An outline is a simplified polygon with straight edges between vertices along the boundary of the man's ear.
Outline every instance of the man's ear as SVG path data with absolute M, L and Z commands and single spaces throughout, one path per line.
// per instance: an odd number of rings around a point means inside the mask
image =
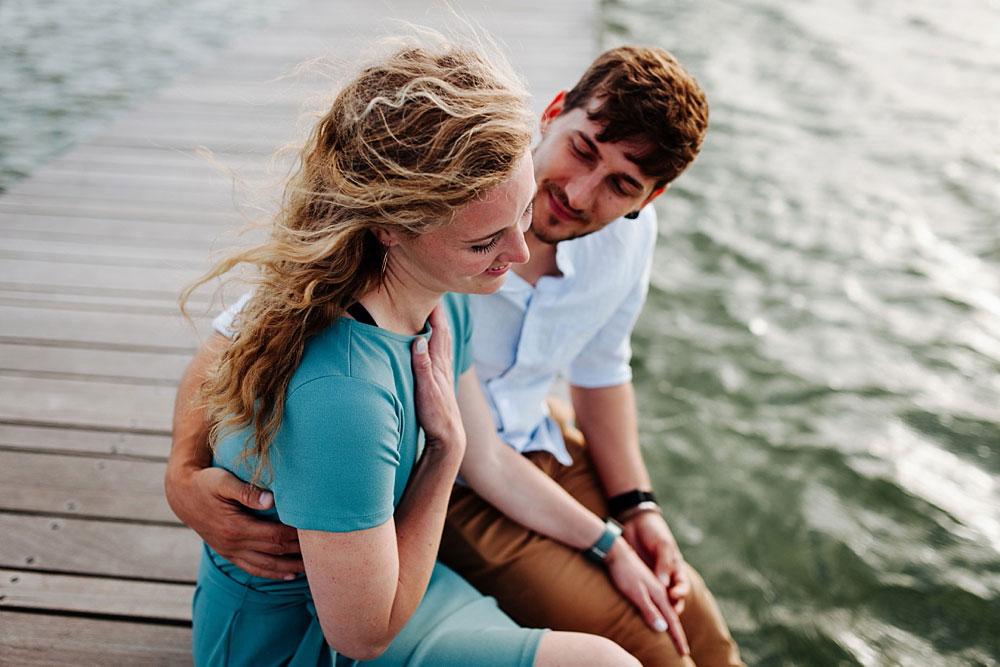
M 643 208 L 654 200 L 667 189 L 669 188 L 669 183 L 652 191 L 650 195 L 645 199 L 643 203 L 634 210 L 624 215 L 625 217 L 632 220 L 637 219 L 642 208 Z
M 651 193 L 637 210 L 640 210 L 644 207 L 650 203 L 665 191 L 669 188 L 669 184 L 653 190 L 653 192 Z
M 552 120 L 562 112 L 564 105 L 566 90 L 562 90 L 555 96 L 542 113 L 539 124 L 541 133 L 543 134 Z

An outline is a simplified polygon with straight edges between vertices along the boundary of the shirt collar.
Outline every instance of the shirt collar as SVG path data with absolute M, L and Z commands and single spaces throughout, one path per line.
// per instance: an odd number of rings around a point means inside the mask
M 558 243 L 556 247 L 556 264 L 563 278 L 572 278 L 575 273 L 575 266 L 572 255 L 572 245 L 581 239 L 573 239 Z

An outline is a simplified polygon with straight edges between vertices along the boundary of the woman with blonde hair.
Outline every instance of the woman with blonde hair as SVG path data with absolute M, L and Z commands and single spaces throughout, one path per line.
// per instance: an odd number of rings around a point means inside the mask
M 445 43 L 405 47 L 369 66 L 344 87 L 310 134 L 266 242 L 233 253 L 185 293 L 243 263 L 256 269 L 254 289 L 233 323 L 234 337 L 201 392 L 213 430 L 214 464 L 273 492 L 273 518 L 297 528 L 306 574 L 277 581 L 254 576 L 205 547 L 193 607 L 195 664 L 345 664 L 369 659 L 375 664 L 484 665 L 638 664 L 610 641 L 594 636 L 520 628 L 458 576 L 435 561 L 449 494 L 466 450 L 466 438 L 455 394 L 456 377 L 470 374 L 469 311 L 462 293 L 490 293 L 500 288 L 510 264 L 528 259 L 523 238 L 535 190 L 529 146 L 531 122 L 517 77 L 475 51 Z

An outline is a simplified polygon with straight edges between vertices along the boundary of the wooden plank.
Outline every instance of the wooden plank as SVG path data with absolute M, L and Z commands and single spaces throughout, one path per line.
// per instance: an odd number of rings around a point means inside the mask
M 139 221 L 146 220 L 167 222 L 174 221 L 185 222 L 198 221 L 204 223 L 224 224 L 238 219 L 238 214 L 234 211 L 231 203 L 223 210 L 187 205 L 181 200 L 168 207 L 154 204 L 141 204 L 119 201 L 95 201 L 76 199 L 63 199 L 53 194 L 45 197 L 31 196 L 23 196 L 5 193 L 0 199 L 0 213 L 25 213 L 90 218 L 109 218 Z
M 31 377 L 65 377 L 69 379 L 97 379 L 106 381 L 176 386 L 192 355 L 173 352 L 152 353 L 127 350 L 99 350 L 50 346 L 17 345 L 5 344 L 0 338 L 0 373 L 11 374 L 10 371 L 17 371 L 19 375 Z
M 89 453 L 144 458 L 165 461 L 170 449 L 170 438 L 168 434 L 148 434 L 106 430 L 89 430 L 66 427 L 52 427 L 6 423 L 0 423 L 0 447 L 11 449 L 28 449 L 36 451 Z
M 110 257 L 115 264 L 139 264 L 147 256 L 151 262 L 168 267 L 206 267 L 213 253 L 236 246 L 245 246 L 260 241 L 267 232 L 258 228 L 244 233 L 250 219 L 257 222 L 267 218 L 266 212 L 236 217 L 224 224 L 206 224 L 193 220 L 188 223 L 163 223 L 37 215 L 22 212 L 6 215 L 0 214 L 0 244 L 6 257 L 24 261 L 73 261 L 78 264 L 85 257 L 95 258 L 90 263 Z
M 174 317 L 180 313 L 177 294 L 166 292 L 145 292 L 141 289 L 115 288 L 89 288 L 85 286 L 61 285 L 54 286 L 22 283 L 16 284 L 0 282 L 0 304 L 28 308 L 50 308 L 60 310 L 119 312 L 138 314 L 151 314 Z M 187 305 L 188 314 L 194 319 L 210 321 L 221 308 L 221 303 L 232 303 L 248 289 L 245 284 L 233 282 L 224 286 L 218 296 L 214 295 L 211 288 L 199 290 L 191 296 Z M 0 328 L 0 338 L 4 330 Z
M 126 580 L 98 577 L 48 574 L 0 568 L 0 610 L 37 610 L 85 613 L 108 616 L 126 616 L 136 618 L 191 622 L 191 604 L 194 588 L 191 584 L 175 584 Z
M 203 543 L 192 530 L 180 526 L 152 525 L 101 520 L 54 518 L 6 513 L 0 513 L 0 532 L 4 537 L 0 542 L 0 567 L 73 574 L 85 574 L 158 581 L 194 583 Z
M 276 201 L 287 178 L 287 172 L 269 172 L 263 165 L 248 167 L 238 165 L 230 167 L 204 165 L 200 168 L 170 169 L 159 166 L 119 166 L 120 172 L 107 169 L 101 171 L 70 164 L 52 166 L 9 188 L 7 192 L 13 194 L 49 198 L 56 189 L 60 198 L 73 197 L 81 199 L 120 199 L 130 203 L 134 201 L 202 203 L 217 204 L 219 199 L 224 198 L 224 204 L 243 203 L 249 200 L 257 201 L 268 198 Z
M 108 188 L 114 186 L 131 188 L 150 189 L 157 187 L 173 190 L 215 190 L 230 191 L 233 183 L 233 175 L 206 162 L 199 165 L 187 165 L 182 168 L 170 168 L 155 164 L 144 165 L 140 171 L 134 165 L 128 166 L 116 163 L 117 169 L 95 169 L 83 164 L 69 164 L 65 163 L 50 165 L 36 173 L 31 178 L 14 185 L 9 191 L 26 193 L 43 184 L 51 189 L 53 185 L 63 186 Z M 261 166 L 251 172 L 240 170 L 237 174 L 251 183 L 265 179 L 266 174 Z
M 191 665 L 191 629 L 185 626 L 117 621 L 56 615 L 0 611 L 0 652 L 6 665 Z
M 106 145 L 112 141 L 116 144 L 127 142 L 160 146 L 209 146 L 233 142 L 250 143 L 269 153 L 292 141 L 301 140 L 304 136 L 303 130 L 296 128 L 297 114 L 290 114 L 280 119 L 273 117 L 261 118 L 252 113 L 253 107 L 234 109 L 234 114 L 228 118 L 186 114 L 167 117 L 126 116 L 112 126 L 99 140 Z M 313 89 L 311 95 L 320 91 Z M 308 95 L 302 97 L 303 104 Z
M 11 305 L 0 305 L 0 340 L 15 338 L 21 341 L 36 341 L 40 344 L 73 342 L 101 349 L 124 349 L 185 354 L 197 347 L 210 330 L 207 321 L 196 318 L 194 326 L 179 313 L 165 315 L 148 313 L 100 311 L 73 308 L 57 303 Z M 201 312 L 191 316 L 202 316 Z M 171 292 L 163 290 L 169 296 Z
M 92 380 L 50 379 L 0 375 L 0 421 L 30 425 L 47 425 L 118 430 L 167 435 L 170 431 L 175 389 L 167 386 L 132 385 Z
M 201 275 L 203 271 L 194 267 L 142 266 L 140 257 L 128 265 L 103 266 L 98 260 L 60 263 L 52 261 L 0 257 L 0 273 L 6 282 L 31 285 L 68 286 L 85 286 L 100 289 L 111 289 L 133 286 L 177 296 L 183 287 Z
M 33 512 L 55 515 L 77 515 L 93 518 L 110 518 L 179 523 L 167 504 L 163 493 L 163 478 L 167 464 L 153 461 L 119 460 L 114 458 L 0 450 L 0 511 Z
M 165 150 L 153 147 L 118 148 L 85 143 L 64 154 L 41 168 L 35 173 L 43 173 L 50 169 L 74 168 L 80 170 L 121 173 L 130 169 L 155 170 L 161 169 L 169 173 L 215 173 L 215 167 L 194 151 Z M 215 153 L 214 159 L 229 167 L 244 169 L 250 168 L 260 170 L 265 168 L 267 160 L 261 157 L 239 154 Z M 231 112 L 231 104 L 220 108 Z M 162 107 L 170 103 L 160 102 L 156 107 Z
M 184 210 L 192 208 L 235 209 L 233 201 L 244 202 L 251 198 L 267 202 L 276 201 L 282 183 L 279 177 L 268 179 L 258 170 L 249 174 L 238 172 L 226 173 L 205 163 L 199 170 L 190 169 L 188 173 L 182 175 L 133 170 L 131 174 L 92 172 L 40 171 L 35 178 L 25 179 L 11 186 L 4 195 L 4 199 L 41 199 L 45 201 L 121 201 L 130 205 L 168 205 Z M 274 140 L 273 151 L 289 140 L 287 136 Z M 234 190 L 233 174 L 240 176 L 242 180 Z
M 174 316 L 179 313 L 179 307 L 175 296 L 158 293 L 146 295 L 125 291 L 91 290 L 81 287 L 61 286 L 57 287 L 21 284 L 0 283 L 0 304 L 29 308 L 51 308 L 61 310 L 95 311 L 106 312 L 123 312 Z M 194 297 L 200 309 L 201 303 L 209 300 L 210 295 L 200 293 Z
M 189 253 L 200 253 L 205 256 L 222 230 L 212 227 L 198 225 L 186 229 L 176 226 L 166 231 L 170 236 L 153 233 L 143 233 L 135 228 L 135 224 L 118 221 L 94 221 L 100 231 L 86 231 L 91 225 L 86 223 L 68 228 L 76 231 L 68 231 L 55 225 L 31 225 L 32 219 L 45 220 L 44 216 L 26 215 L 9 224 L 0 226 L 0 237 L 6 247 L 12 241 L 54 242 L 68 249 L 74 245 L 89 246 L 99 243 L 104 251 L 120 248 L 134 254 L 141 254 L 152 248 Z M 104 227 L 114 229 L 109 233 Z
M 139 264 L 146 262 L 153 264 L 198 268 L 204 265 L 208 252 L 208 245 L 200 247 L 170 247 L 147 242 L 144 246 L 111 245 L 100 242 L 73 241 L 67 242 L 60 237 L 48 238 L 43 240 L 21 239 L 15 237 L 5 239 L 0 253 L 0 257 L 39 261 L 51 261 L 55 262 L 70 261 L 92 263 L 126 262 L 130 264 Z
M 46 201 L 75 202 L 99 202 L 103 203 L 120 201 L 131 206 L 139 205 L 175 208 L 181 210 L 196 210 L 204 208 L 217 211 L 226 211 L 234 208 L 232 192 L 226 185 L 220 184 L 216 187 L 193 186 L 185 187 L 179 184 L 167 184 L 157 189 L 154 184 L 143 188 L 132 188 L 110 185 L 102 187 L 66 183 L 57 187 L 44 183 L 36 185 L 33 180 L 29 179 L 17 184 L 9 189 L 4 198 L 11 201 L 41 199 Z
M 167 270 L 177 273 L 183 271 L 194 272 L 208 268 L 207 257 L 201 260 L 183 259 L 159 259 L 152 257 L 147 258 L 134 253 L 114 251 L 101 255 L 63 254 L 56 252 L 10 252 L 0 249 L 0 262 L 10 263 L 11 274 L 19 268 L 17 262 L 30 263 L 46 263 L 56 265 L 48 267 L 50 272 L 54 269 L 58 270 L 61 265 L 78 265 L 116 270 L 120 268 L 129 268 L 140 267 Z
M 245 220 L 236 212 L 224 219 L 208 220 L 196 217 L 163 221 L 139 218 L 93 217 L 78 215 L 64 215 L 27 211 L 2 211 L 0 215 L 0 232 L 7 233 L 11 230 L 17 230 L 25 233 L 58 234 L 65 240 L 74 239 L 93 241 L 99 239 L 106 244 L 167 243 L 207 247 L 207 243 L 226 230 L 234 229 Z
M 41 304 L 51 304 L 52 309 L 65 310 L 144 313 L 171 316 L 180 313 L 176 293 L 171 292 L 144 290 L 140 288 L 102 288 L 74 285 L 44 285 L 24 283 L 0 283 L 0 297 L 5 305 L 36 309 L 46 307 Z M 193 294 L 188 305 L 189 315 L 196 320 L 206 318 L 210 320 L 219 309 L 211 306 L 213 296 L 210 287 Z M 247 289 L 245 285 L 234 283 L 223 288 L 224 302 L 229 303 L 233 301 Z M 10 339 L 0 326 L 0 338 Z M 72 300 L 73 304 L 67 304 L 67 300 Z

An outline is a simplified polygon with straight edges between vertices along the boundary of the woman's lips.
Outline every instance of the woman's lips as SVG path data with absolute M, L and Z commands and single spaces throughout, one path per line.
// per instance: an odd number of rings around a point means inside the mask
M 502 275 L 508 271 L 510 264 L 508 263 L 495 267 L 489 268 L 484 272 L 489 275 L 494 276 Z

